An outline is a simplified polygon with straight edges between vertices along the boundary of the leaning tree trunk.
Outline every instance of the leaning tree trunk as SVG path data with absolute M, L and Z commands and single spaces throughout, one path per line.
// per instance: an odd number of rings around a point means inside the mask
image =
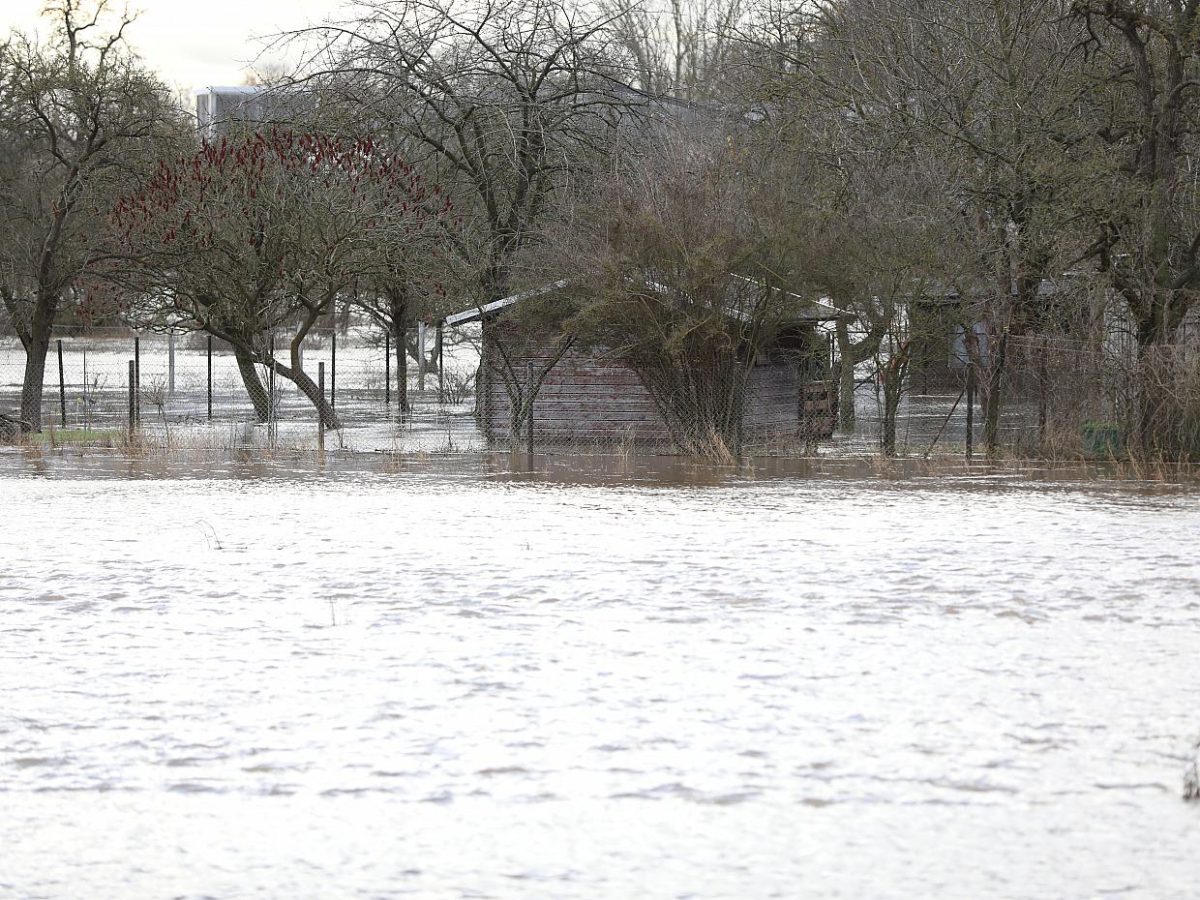
M 248 395 L 253 405 L 257 420 L 261 423 L 269 422 L 270 415 L 271 399 L 258 374 L 253 357 L 249 351 L 234 345 L 233 350 L 240 374 Z
M 274 368 L 277 373 L 293 382 L 310 401 L 316 409 L 321 420 L 326 428 L 339 429 L 341 425 L 339 418 L 321 388 L 302 369 L 275 362 Z

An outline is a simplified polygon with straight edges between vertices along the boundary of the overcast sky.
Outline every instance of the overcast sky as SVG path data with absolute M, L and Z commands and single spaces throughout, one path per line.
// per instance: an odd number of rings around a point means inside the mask
M 210 85 L 241 84 L 248 67 L 259 51 L 253 37 L 322 20 L 343 5 L 337 0 L 130 0 L 129 8 L 140 11 L 137 22 L 128 33 L 132 44 L 149 66 L 157 70 L 170 85 L 187 90 Z M 45 0 L 0 0 L 0 23 L 5 33 L 11 27 L 48 31 L 48 24 L 38 14 Z M 113 0 L 113 6 L 120 8 L 122 0 Z

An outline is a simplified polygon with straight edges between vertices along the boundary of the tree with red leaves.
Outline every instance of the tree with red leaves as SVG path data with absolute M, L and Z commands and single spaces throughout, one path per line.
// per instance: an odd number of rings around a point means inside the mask
M 367 139 L 352 140 L 277 130 L 207 144 L 193 156 L 161 164 L 155 175 L 117 204 L 109 221 L 131 261 L 125 280 L 129 319 L 144 326 L 200 329 L 230 344 L 259 418 L 266 420 L 270 402 L 254 367 L 260 363 L 293 382 L 312 402 L 327 427 L 340 427 L 336 413 L 301 364 L 303 341 L 323 315 L 330 313 L 336 300 L 374 283 L 402 259 L 412 266 L 437 267 L 441 242 L 454 217 L 452 205 L 439 186 L 431 186 L 404 160 Z M 283 330 L 288 336 L 279 354 L 272 338 Z

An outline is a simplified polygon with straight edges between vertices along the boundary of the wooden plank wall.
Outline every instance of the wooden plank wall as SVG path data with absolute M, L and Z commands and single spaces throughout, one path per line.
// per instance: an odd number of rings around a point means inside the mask
M 671 436 L 648 392 L 632 370 L 585 353 L 567 352 L 546 377 L 534 405 L 535 444 L 603 444 L 627 442 L 669 446 Z M 756 366 L 750 374 L 743 421 L 743 437 L 747 444 L 783 442 L 828 437 L 833 431 L 832 395 L 824 381 L 802 385 L 797 366 L 787 361 Z M 485 365 L 477 399 L 481 424 L 488 440 L 503 445 L 509 438 L 510 401 L 500 376 Z M 550 359 L 550 353 L 545 348 L 521 356 L 515 364 L 523 380 L 526 362 L 533 362 L 536 373 Z M 484 341 L 485 360 L 494 358 L 495 350 Z
M 601 443 L 628 440 L 640 442 L 669 442 L 669 433 L 650 396 L 634 373 L 627 368 L 602 362 L 580 353 L 568 352 L 548 374 L 537 396 L 534 407 L 535 441 L 541 443 L 592 442 Z M 508 438 L 510 407 L 508 393 L 498 374 L 490 374 L 480 390 L 480 406 L 485 432 L 489 440 L 504 442 Z M 545 351 L 521 357 L 516 369 L 523 375 L 526 362 L 533 362 L 536 372 L 548 362 L 549 356 Z

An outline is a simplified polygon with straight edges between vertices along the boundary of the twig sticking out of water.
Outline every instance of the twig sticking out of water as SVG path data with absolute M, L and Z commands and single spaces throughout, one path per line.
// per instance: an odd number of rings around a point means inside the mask
M 1198 740 L 1194 748 L 1192 757 L 1184 775 L 1184 801 L 1200 801 L 1200 740 Z
M 205 520 L 197 520 L 196 525 L 203 533 L 210 549 L 223 550 L 223 546 L 213 526 Z

